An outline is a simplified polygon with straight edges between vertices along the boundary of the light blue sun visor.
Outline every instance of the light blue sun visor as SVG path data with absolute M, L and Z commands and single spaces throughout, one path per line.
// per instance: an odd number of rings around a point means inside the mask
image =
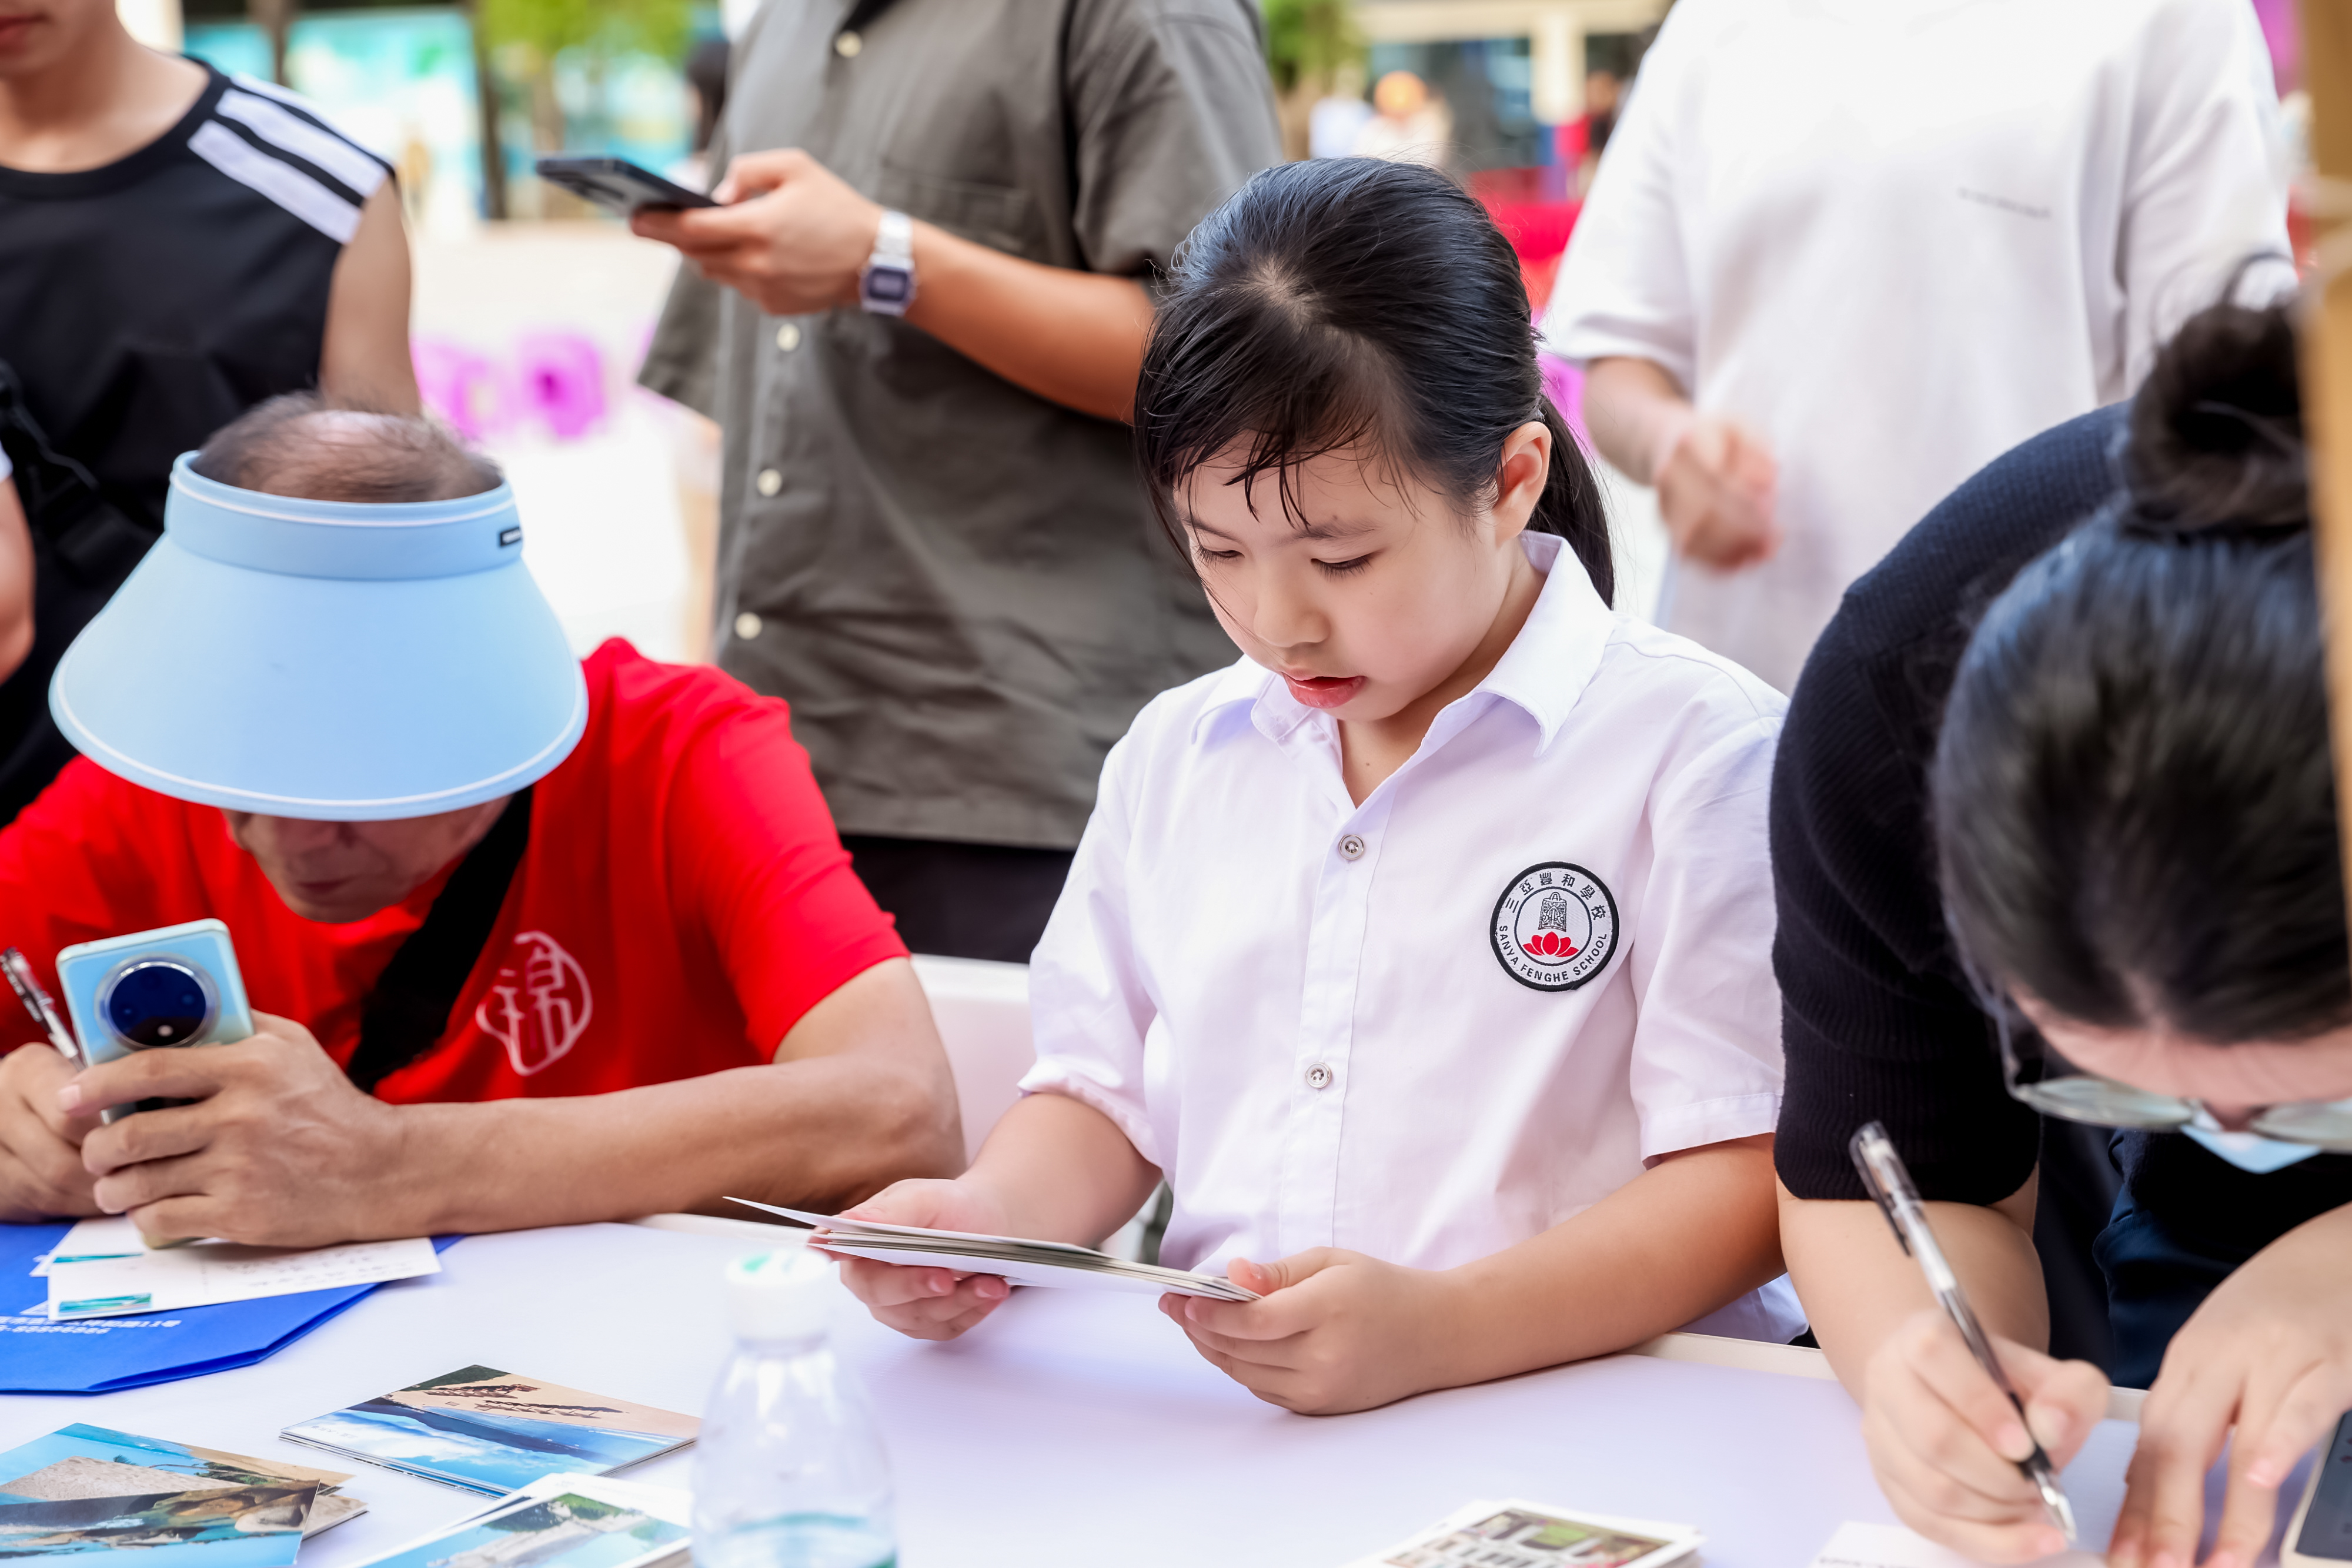
M 509 486 L 444 502 L 340 504 L 258 494 L 203 478 L 184 454 L 173 465 L 163 538 L 62 657 L 50 687 L 51 712 L 69 742 L 100 766 L 131 781 L 183 800 L 277 816 L 331 821 L 393 820 L 451 810 L 510 794 L 554 769 L 583 735 L 588 711 L 584 679 L 557 619 L 521 561 L 521 530 Z

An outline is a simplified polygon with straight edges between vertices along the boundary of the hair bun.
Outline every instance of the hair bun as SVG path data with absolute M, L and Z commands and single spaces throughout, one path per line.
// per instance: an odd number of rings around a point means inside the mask
M 2308 527 L 2309 507 L 2292 298 L 2255 308 L 2224 301 L 2199 312 L 2163 347 L 2132 406 L 2124 468 L 2131 503 L 2125 523 L 2145 532 L 2174 534 Z

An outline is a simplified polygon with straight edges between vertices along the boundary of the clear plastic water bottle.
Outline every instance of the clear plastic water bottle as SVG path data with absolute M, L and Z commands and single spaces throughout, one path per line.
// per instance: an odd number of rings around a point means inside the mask
M 692 1552 L 698 1568 L 891 1568 L 896 1559 L 891 1490 L 886 1452 L 862 1390 L 832 1354 L 825 1331 L 834 1265 L 806 1249 L 791 1249 L 740 1260 L 727 1266 L 726 1291 L 737 1344 L 713 1390 L 696 1446 Z

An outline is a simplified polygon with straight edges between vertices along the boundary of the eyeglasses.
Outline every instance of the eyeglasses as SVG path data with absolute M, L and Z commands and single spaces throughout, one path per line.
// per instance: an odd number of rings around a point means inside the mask
M 2193 1098 L 2160 1094 L 2082 1071 L 2052 1049 L 2028 1023 L 2013 1017 L 2011 1006 L 2004 1001 L 1992 1006 L 2008 1093 L 2038 1112 L 2090 1125 L 2169 1132 L 2193 1126 L 2216 1133 L 2222 1128 L 2203 1101 Z M 2336 1152 L 2352 1152 L 2352 1099 L 2284 1103 L 2260 1108 L 2249 1121 L 2249 1130 L 2267 1138 Z

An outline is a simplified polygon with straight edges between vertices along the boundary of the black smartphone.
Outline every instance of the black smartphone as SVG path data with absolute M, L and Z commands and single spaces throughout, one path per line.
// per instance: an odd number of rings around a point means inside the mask
M 670 208 L 709 207 L 718 204 L 706 195 L 688 189 L 619 157 L 566 155 L 542 157 L 535 163 L 538 176 L 625 217 L 644 207 Z
M 2347 1415 L 2337 1426 L 2329 1443 L 2318 1454 L 2305 1494 L 2283 1542 L 2280 1560 L 2284 1568 L 2319 1568 L 2352 1561 L 2352 1415 Z

